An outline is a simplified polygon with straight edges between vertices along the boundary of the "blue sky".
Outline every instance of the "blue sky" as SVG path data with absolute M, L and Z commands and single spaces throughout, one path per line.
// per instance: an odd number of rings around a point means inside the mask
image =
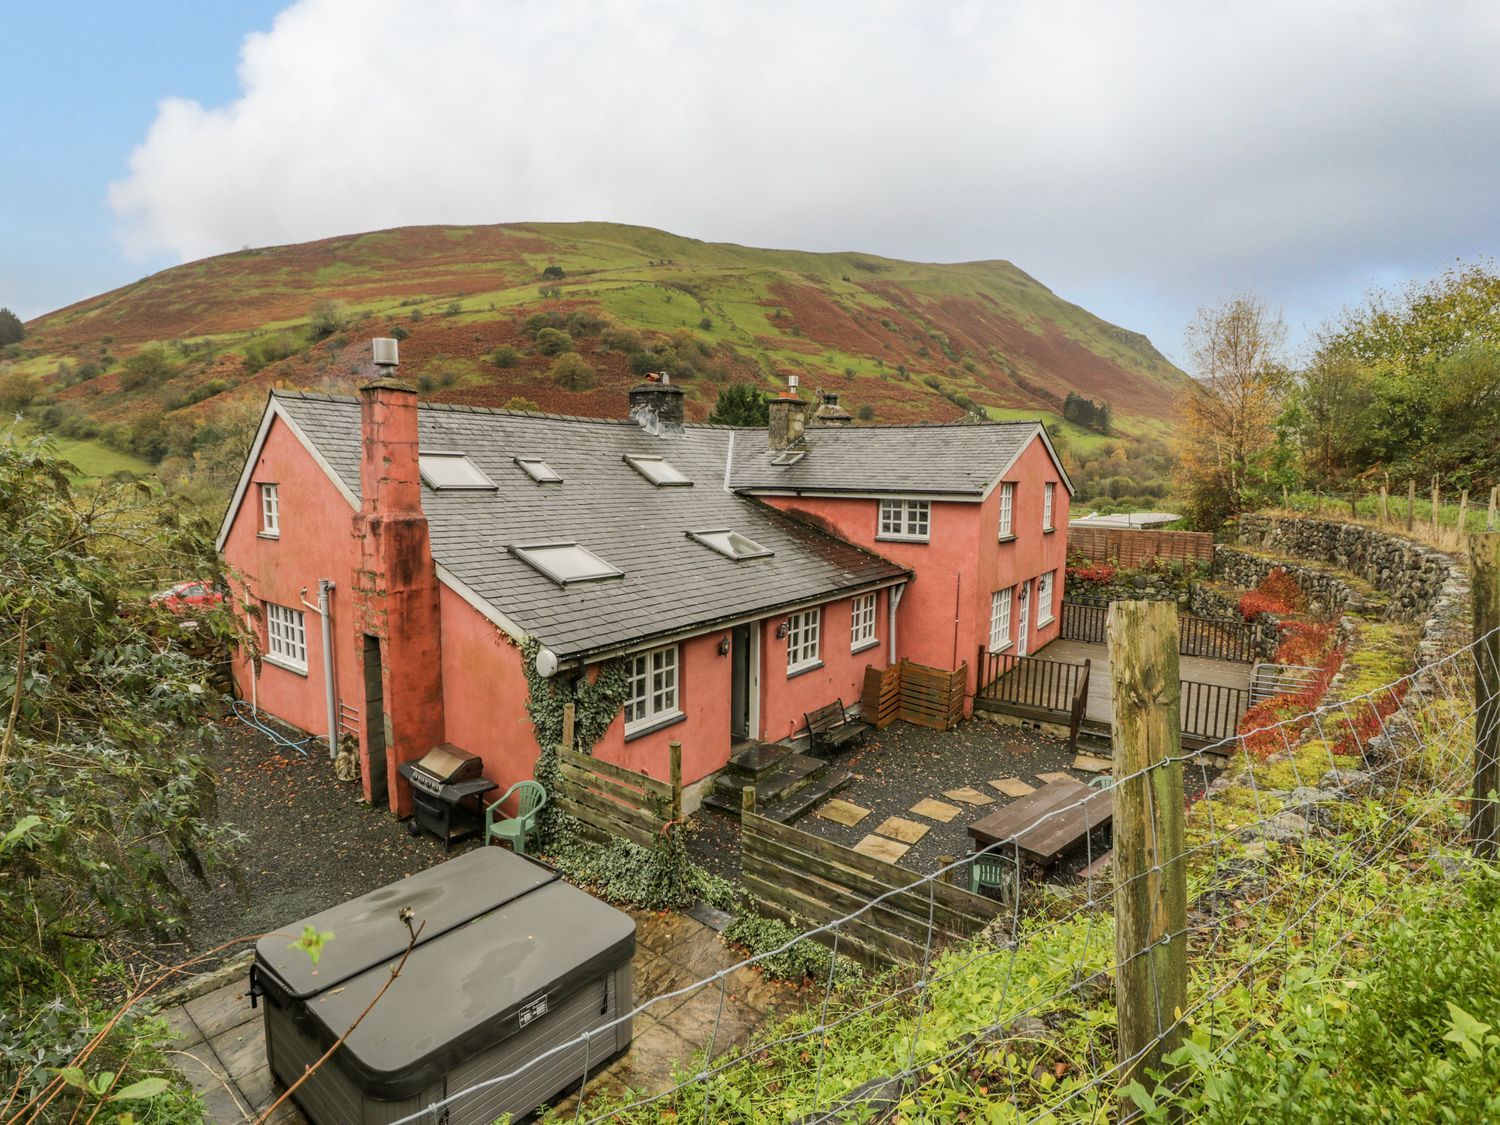
M 1224 0 L 1144 0 L 1128 5 L 1080 0 L 716 0 L 303 0 L 13 5 L 5 20 L 7 62 L 0 75 L 6 142 L 0 176 L 0 303 L 29 318 L 175 263 L 230 250 L 406 224 L 589 219 L 641 223 L 704 239 L 813 250 L 861 250 L 932 262 L 1004 257 L 1092 312 L 1147 335 L 1174 359 L 1195 309 L 1250 289 L 1284 312 L 1295 344 L 1364 292 L 1495 255 L 1500 229 L 1500 6 L 1485 0 Z
M 0 98 L 7 140 L 0 155 L 0 303 L 27 318 L 130 281 L 176 261 L 177 255 L 164 250 L 138 260 L 127 259 L 116 238 L 117 218 L 106 202 L 107 185 L 122 174 L 131 149 L 145 136 L 155 116 L 158 99 L 170 93 L 220 104 L 236 94 L 235 62 L 245 33 L 268 26 L 282 2 L 151 0 L 144 4 L 56 2 L 8 5 L 4 18 L 5 62 L 0 68 Z

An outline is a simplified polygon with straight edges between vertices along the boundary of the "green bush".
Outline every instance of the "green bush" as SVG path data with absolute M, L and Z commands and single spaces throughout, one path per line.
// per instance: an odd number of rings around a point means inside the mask
M 519 364 L 521 357 L 520 353 L 511 345 L 499 345 L 490 355 L 491 361 L 498 367 L 504 369 L 510 369 L 515 367 Z
M 549 369 L 548 375 L 555 385 L 568 390 L 578 391 L 591 389 L 598 384 L 593 369 L 576 353 L 568 352 L 558 357 Z
M 537 350 L 544 356 L 557 356 L 573 350 L 573 343 L 572 338 L 566 331 L 550 327 L 540 329 L 536 335 Z
M 620 838 L 603 847 L 577 838 L 575 821 L 572 838 L 556 846 L 549 858 L 569 880 L 587 888 L 606 901 L 648 909 L 681 909 L 702 901 L 720 908 L 731 908 L 739 893 L 732 884 L 699 868 L 688 859 L 682 837 L 685 826 L 673 835 L 674 844 L 648 849 Z
M 831 949 L 811 939 L 794 940 L 811 925 L 804 923 L 795 927 L 781 920 L 762 916 L 748 911 L 737 916 L 723 932 L 724 939 L 757 955 L 773 950 L 781 950 L 757 963 L 763 974 L 773 979 L 822 984 L 829 980 L 831 962 L 833 984 L 839 986 L 858 981 L 864 975 L 861 965 L 840 954 L 834 964 Z
M 160 386 L 178 373 L 179 367 L 169 358 L 167 348 L 158 342 L 143 347 L 123 362 L 120 378 L 120 388 L 127 391 Z
M 315 338 L 322 339 L 331 336 L 347 327 L 352 319 L 352 313 L 344 302 L 336 299 L 328 298 L 315 303 L 309 313 L 309 326 Z

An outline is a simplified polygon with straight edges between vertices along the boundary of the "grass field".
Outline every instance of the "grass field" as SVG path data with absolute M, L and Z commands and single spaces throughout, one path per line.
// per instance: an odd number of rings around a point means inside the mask
M 78 471 L 73 480 L 102 479 L 120 471 L 142 476 L 151 476 L 156 471 L 151 464 L 129 454 L 118 451 L 96 440 L 67 438 L 56 435 L 46 435 L 47 445 L 57 456 L 71 463 Z M 36 432 L 28 427 L 16 435 L 21 441 L 36 437 Z

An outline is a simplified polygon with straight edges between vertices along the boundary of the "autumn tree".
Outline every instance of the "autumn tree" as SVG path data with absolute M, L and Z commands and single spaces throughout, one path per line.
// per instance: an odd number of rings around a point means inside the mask
M 1180 398 L 1179 408 L 1184 428 L 1179 475 L 1191 519 L 1198 527 L 1214 527 L 1252 504 L 1272 469 L 1277 441 L 1276 426 L 1288 377 L 1280 357 L 1286 334 L 1284 322 L 1257 297 L 1245 293 L 1216 306 L 1200 308 L 1186 334 L 1187 352 L 1196 381 Z

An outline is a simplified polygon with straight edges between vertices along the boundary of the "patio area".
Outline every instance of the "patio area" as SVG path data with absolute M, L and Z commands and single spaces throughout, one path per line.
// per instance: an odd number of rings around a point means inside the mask
M 1051 642 L 1032 655 L 1040 659 L 1080 664 L 1087 660 L 1092 662 L 1085 714 L 1087 721 L 1104 725 L 1112 725 L 1113 715 L 1110 693 L 1109 657 L 1107 645 L 1074 640 L 1059 640 Z M 1252 664 L 1185 655 L 1180 655 L 1180 678 L 1186 683 L 1201 683 L 1249 692 Z

